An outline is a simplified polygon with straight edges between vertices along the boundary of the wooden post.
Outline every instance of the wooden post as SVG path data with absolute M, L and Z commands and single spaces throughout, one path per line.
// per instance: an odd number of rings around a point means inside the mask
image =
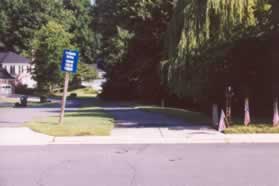
M 67 73 L 66 71 L 65 76 L 64 91 L 62 100 L 61 105 L 61 110 L 60 114 L 59 123 L 60 124 L 62 125 L 64 121 L 64 116 L 65 108 L 67 97 L 68 90 L 69 78 L 70 77 L 68 71 Z
M 218 113 L 218 105 L 217 104 L 213 104 L 212 109 L 212 123 L 213 127 L 219 128 L 218 127 L 218 121 L 219 123 L 218 118 L 219 120 Z
M 225 113 L 226 117 L 226 123 L 227 127 L 229 127 L 231 123 L 231 106 L 232 98 L 234 94 L 232 90 L 231 86 L 228 86 L 225 92 L 226 101 L 225 105 L 226 103 L 225 107 L 226 105 L 226 111 L 225 109 L 226 115 Z
M 279 120 L 278 105 L 278 97 L 275 97 L 273 101 L 273 113 L 274 111 L 273 116 L 273 126 L 276 127 L 278 126 Z
M 164 108 L 165 106 L 165 100 L 163 98 L 161 101 L 161 107 Z
M 249 97 L 246 97 L 244 103 L 244 122 L 245 126 L 248 126 L 251 121 L 250 116 L 249 101 Z

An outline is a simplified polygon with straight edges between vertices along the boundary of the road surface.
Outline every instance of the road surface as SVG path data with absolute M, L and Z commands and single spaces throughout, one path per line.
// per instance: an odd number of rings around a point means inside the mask
M 217 145 L 63 145 L 8 147 L 0 147 L 0 186 L 60 186 L 64 185 L 71 186 L 178 186 L 279 186 L 279 181 L 278 171 L 279 163 L 279 149 L 277 144 L 271 144 L 261 145 L 257 144 L 243 145 L 237 144 L 233 145 L 219 144 Z

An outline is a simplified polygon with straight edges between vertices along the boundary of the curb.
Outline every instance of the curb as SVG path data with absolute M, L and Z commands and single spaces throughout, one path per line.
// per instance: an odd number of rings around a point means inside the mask
M 126 136 L 107 136 L 103 137 L 97 136 L 67 137 L 58 137 L 48 136 L 43 134 L 37 133 L 33 131 L 28 128 L 6 128 L 0 130 L 0 146 L 33 146 L 56 145 L 119 145 L 144 144 L 252 144 L 259 143 L 263 144 L 272 143 L 279 143 L 279 134 L 223 134 L 219 133 L 213 134 L 190 134 L 180 135 L 176 137 L 172 135 L 170 136 L 161 136 L 157 135 L 153 137 L 147 136 L 132 136 L 134 135 Z

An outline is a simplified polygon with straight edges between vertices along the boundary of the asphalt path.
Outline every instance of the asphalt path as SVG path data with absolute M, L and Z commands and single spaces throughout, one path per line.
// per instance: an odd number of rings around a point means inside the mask
M 159 113 L 149 112 L 143 111 L 143 110 L 131 107 L 119 107 L 115 106 L 117 107 L 105 108 L 104 109 L 104 110 L 114 117 L 116 123 L 116 127 L 122 128 L 137 127 L 155 127 L 186 126 L 191 126 L 191 124 L 184 121 L 180 119 L 171 117 L 168 117 L 164 115 Z
M 279 186 L 278 170 L 279 166 L 279 150 L 277 144 L 244 144 L 227 145 L 225 144 L 211 145 L 63 145 L 8 147 L 0 146 L 0 186 L 61 186 L 65 185 L 70 186 L 178 186 Z
M 114 118 L 115 122 L 115 129 L 120 128 L 156 128 L 164 128 L 179 129 L 184 130 L 182 129 L 199 130 L 205 130 L 210 129 L 207 131 L 212 131 L 212 127 L 210 127 L 207 123 L 199 125 L 190 123 L 176 117 L 170 117 L 161 113 L 151 112 L 145 111 L 139 108 L 131 106 L 124 105 L 120 103 L 114 103 L 116 104 L 110 103 L 112 104 L 106 104 L 108 105 L 102 107 L 102 110 L 108 113 Z
M 197 126 L 180 119 L 172 117 L 169 117 L 160 113 L 148 112 L 136 108 L 132 106 L 122 105 L 122 103 L 113 103 L 108 102 L 107 104 L 101 107 L 101 111 L 109 113 L 115 120 L 115 128 L 156 128 L 160 127 L 171 128 L 184 127 L 187 129 L 204 129 L 209 126 L 203 125 Z M 24 123 L 34 120 L 37 118 L 39 118 L 58 115 L 60 110 L 60 105 L 61 104 L 57 103 L 53 105 L 48 105 L 37 107 L 15 108 L 11 106 L 4 108 L 0 108 L 0 127 L 16 127 L 24 125 Z M 67 111 L 75 110 L 79 107 L 81 103 L 76 100 L 67 100 Z
M 59 102 L 50 105 L 40 106 L 30 106 L 22 108 L 21 107 L 17 108 L 12 106 L 14 105 L 8 105 L 10 106 L 0 108 L 0 127 L 17 127 L 22 126 L 27 122 L 28 122 L 44 117 L 54 116 L 58 116 L 60 111 L 60 106 Z M 67 110 L 75 110 L 79 107 L 79 103 L 74 101 L 69 100 L 68 102 L 67 100 Z

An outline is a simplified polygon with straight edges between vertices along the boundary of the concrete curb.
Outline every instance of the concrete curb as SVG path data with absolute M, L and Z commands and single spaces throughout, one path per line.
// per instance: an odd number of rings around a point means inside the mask
M 279 143 L 279 135 L 273 136 L 275 135 L 249 135 L 246 137 L 242 135 L 229 135 L 207 136 L 197 136 L 190 136 L 183 138 L 149 138 L 127 137 L 98 137 L 56 137 L 52 144 L 216 144 L 221 143 L 225 144 L 244 143 Z
M 18 146 L 16 145 L 22 146 L 27 145 L 25 146 L 32 145 L 47 145 L 53 142 L 54 137 L 38 133 L 35 132 L 28 128 L 22 127 L 18 127 L 20 128 L 1 128 L 0 133 L 0 146 Z
M 74 144 L 72 145 L 93 144 L 109 144 L 113 145 L 120 144 L 181 144 L 224 144 L 259 143 L 279 143 L 279 134 L 227 134 L 227 135 L 219 133 L 211 134 L 187 134 L 175 136 L 173 134 L 168 136 L 162 135 L 144 135 L 123 135 L 115 136 L 115 135 L 103 137 L 94 136 L 72 137 L 55 137 L 49 136 L 42 134 L 37 133 L 27 128 L 21 127 L 23 128 L 0 128 L 0 146 L 22 146 L 61 145 Z

